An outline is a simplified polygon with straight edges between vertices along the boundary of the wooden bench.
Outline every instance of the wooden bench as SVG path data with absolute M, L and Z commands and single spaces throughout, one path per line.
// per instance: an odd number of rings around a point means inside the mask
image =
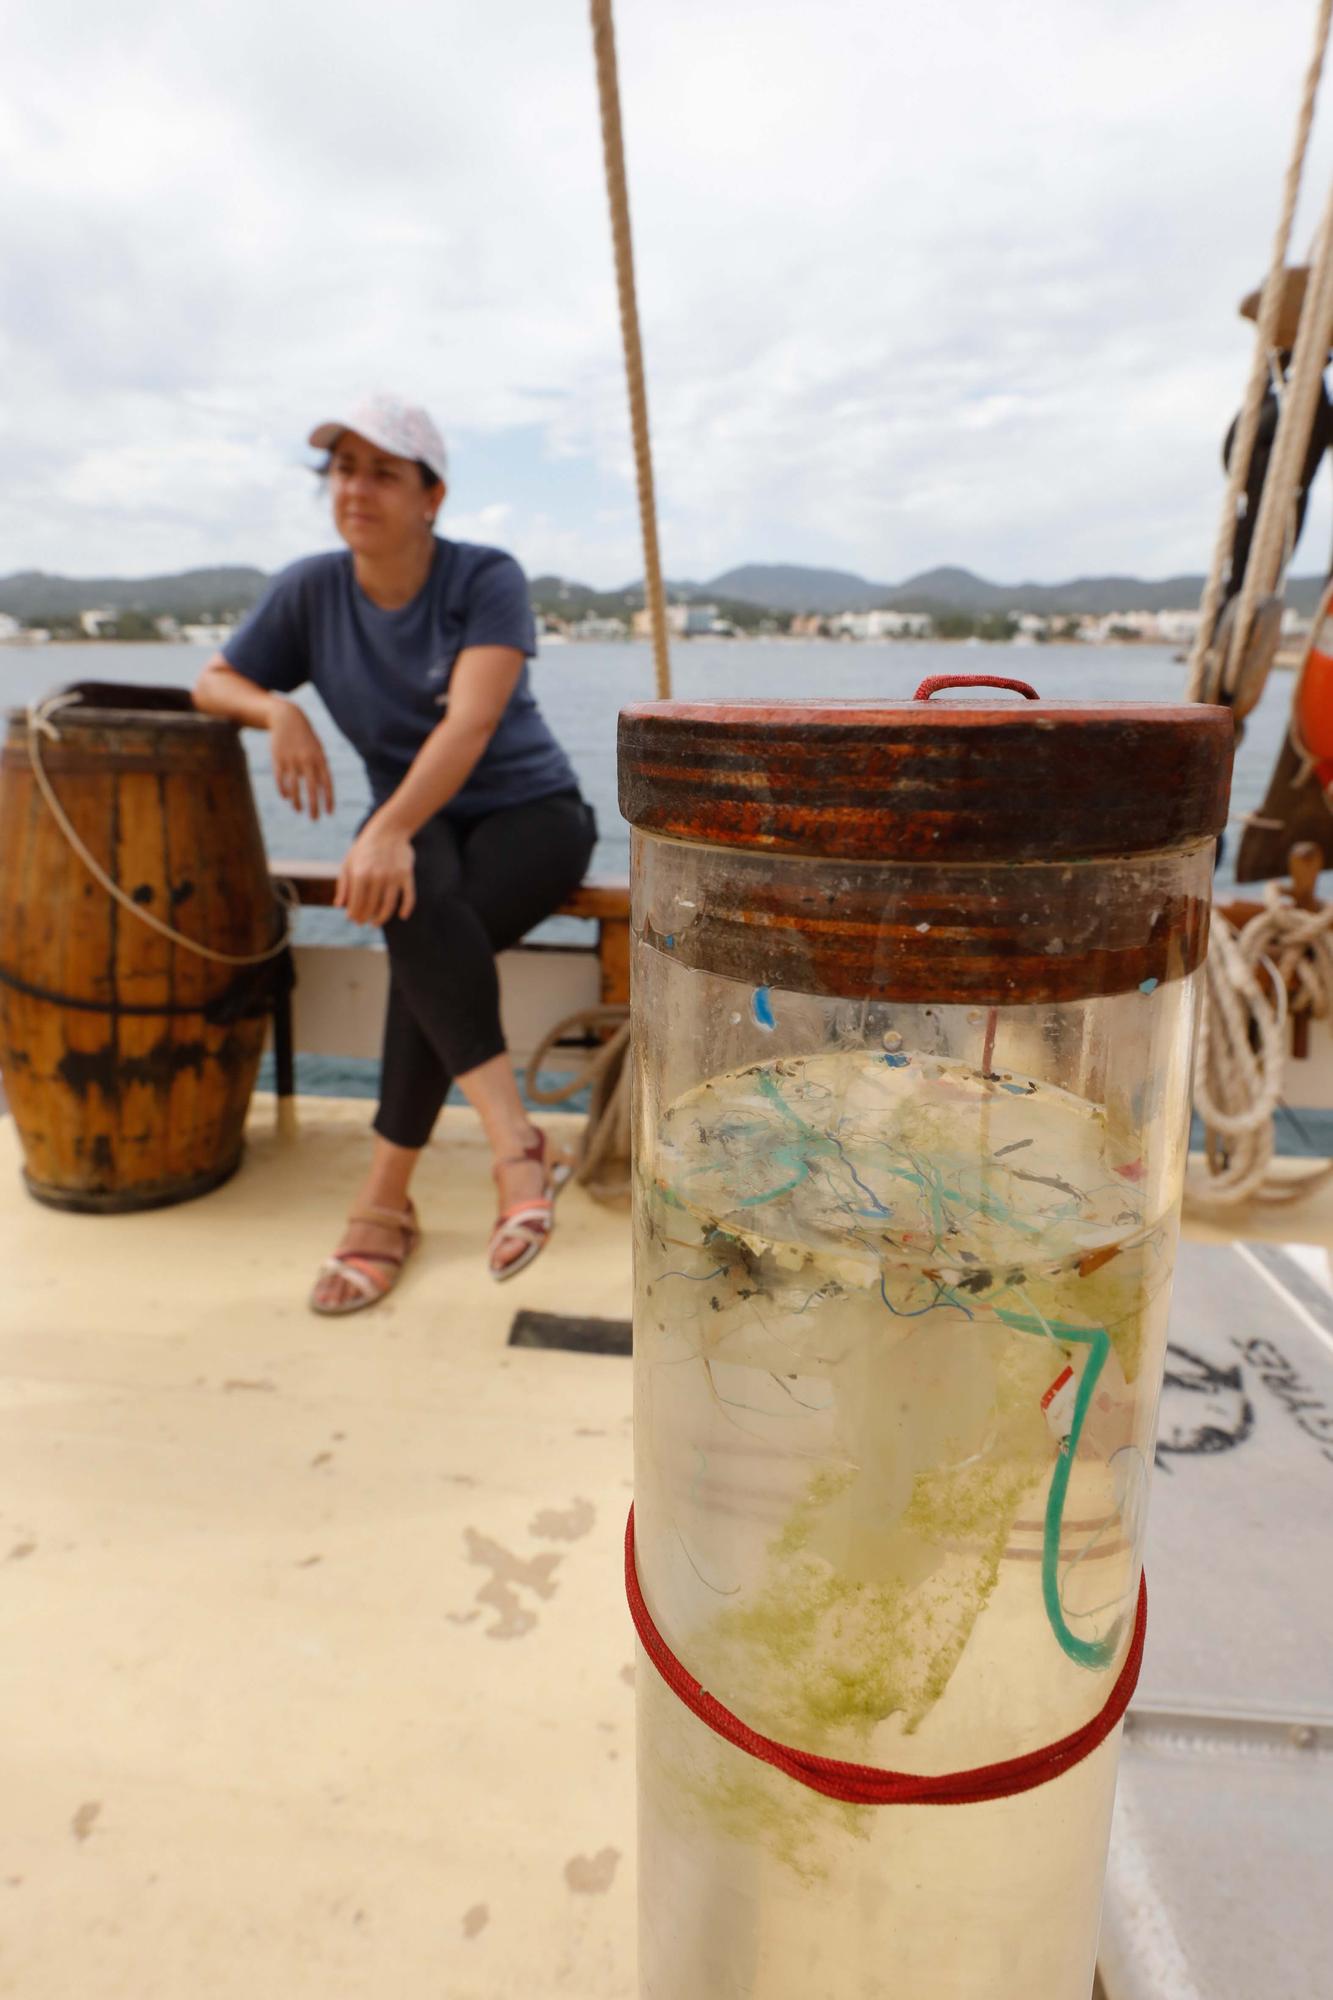
M 629 885 L 625 879 L 586 879 L 553 913 L 592 921 L 597 925 L 596 953 L 598 957 L 600 998 L 605 1005 L 628 1005 L 629 994 L 630 945 L 629 928 Z M 301 907 L 332 908 L 338 870 L 337 862 L 284 859 L 274 859 L 269 864 L 270 877 L 275 884 L 290 884 L 290 893 Z M 291 998 L 289 993 L 275 1003 L 273 1026 L 276 1093 L 281 1099 L 294 1093 L 294 1061 Z

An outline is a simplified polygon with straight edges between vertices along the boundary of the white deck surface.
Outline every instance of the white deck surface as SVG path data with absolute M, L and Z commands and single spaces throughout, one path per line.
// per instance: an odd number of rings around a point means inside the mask
M 134 1217 L 71 1216 L 38 1207 L 20 1192 L 13 1123 L 0 1120 L 0 1718 L 0 1995 L 41 2000 L 633 2000 L 633 1641 L 622 1594 L 620 1546 L 630 1481 L 630 1369 L 624 1359 L 508 1348 L 510 1318 L 522 1307 L 624 1319 L 630 1313 L 628 1218 L 567 1190 L 554 1243 L 526 1275 L 496 1287 L 482 1266 L 492 1191 L 471 1115 L 450 1110 L 417 1184 L 428 1239 L 389 1302 L 343 1321 L 310 1316 L 303 1297 L 363 1166 L 370 1105 L 304 1099 L 296 1142 L 274 1137 L 272 1100 L 257 1099 L 243 1172 L 206 1200 Z M 1212 1649 L 1217 1686 L 1183 1686 L 1171 1595 L 1169 1518 L 1190 1493 L 1245 1492 L 1245 1472 L 1290 1423 L 1245 1363 L 1260 1425 L 1243 1451 L 1184 1462 L 1154 1496 L 1154 1625 L 1144 1692 L 1158 1701 L 1238 1700 L 1227 1646 Z M 1178 1826 L 1154 1822 L 1130 1747 L 1119 1908 L 1146 1945 L 1133 1868 L 1142 1860 L 1168 1897 L 1163 1985 L 1147 1958 L 1113 1993 L 1173 2000 L 1171 1950 L 1197 1964 L 1209 1903 L 1187 1907 L 1194 1869 L 1159 1872 L 1183 1850 Z M 1227 1217 L 1212 1234 L 1303 1238 L 1305 1269 L 1326 1281 L 1333 1187 L 1295 1208 Z M 1264 1882 L 1240 1869 L 1212 1889 L 1222 1917 L 1252 1933 L 1266 1906 Z M 1311 1703 L 1311 1650 L 1293 1641 L 1270 1706 Z M 1193 1350 L 1217 1334 L 1208 1314 L 1173 1321 L 1173 1336 Z M 1243 1272 L 1259 1316 L 1268 1296 L 1252 1264 Z M 1284 1865 L 1269 1841 L 1260 1875 Z
M 0 1994 L 43 2000 L 539 2000 L 546 1994 L 625 2000 L 633 1993 L 633 1647 L 618 1559 L 630 1479 L 630 1369 L 625 1359 L 507 1348 L 509 1322 L 519 1307 L 629 1316 L 628 1218 L 567 1189 L 553 1243 L 527 1274 L 495 1286 L 482 1264 L 493 1191 L 471 1115 L 449 1111 L 417 1183 L 427 1238 L 395 1296 L 369 1313 L 333 1321 L 308 1314 L 303 1296 L 362 1169 L 370 1105 L 305 1099 L 296 1143 L 274 1138 L 272 1100 L 257 1099 L 242 1173 L 205 1200 L 134 1217 L 73 1216 L 38 1207 L 19 1191 L 13 1121 L 0 1121 L 0 1230 L 6 1273 L 0 1327 Z
M 1301 1266 L 1328 1261 L 1314 1246 L 1301 1261 L 1263 1242 L 1213 1246 L 1186 1241 L 1178 1258 L 1147 1543 L 1150 1614 L 1143 1672 L 1124 1738 L 1103 1915 L 1101 1960 L 1106 2000 L 1295 2000 L 1329 1991 L 1327 1889 L 1333 1864 L 1333 1535 L 1333 1298 Z

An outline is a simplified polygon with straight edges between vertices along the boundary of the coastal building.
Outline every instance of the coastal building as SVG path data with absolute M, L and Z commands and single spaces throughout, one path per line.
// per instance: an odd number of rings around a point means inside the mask
M 115 627 L 118 615 L 116 611 L 105 608 L 86 609 L 79 613 L 79 627 L 88 639 L 100 639 L 106 636 L 107 629 Z
M 602 641 L 625 640 L 629 635 L 629 627 L 623 619 L 612 617 L 603 617 L 590 614 L 569 626 L 569 635 L 572 639 L 588 641 Z M 636 635 L 637 631 L 637 616 L 642 614 L 636 614 Z
M 1086 621 L 1085 636 L 1095 643 L 1121 643 L 1132 641 L 1161 643 L 1162 636 L 1158 614 L 1145 611 L 1119 611 Z
M 180 628 L 180 636 L 183 641 L 192 644 L 220 647 L 236 628 L 235 622 L 183 623 Z
M 12 641 L 18 637 L 22 629 L 18 620 L 10 615 L 0 613 L 0 643 Z
M 871 639 L 929 638 L 933 631 L 933 622 L 929 614 L 895 610 L 876 610 L 867 615 L 867 637 Z
M 1158 636 L 1162 642 L 1178 645 L 1192 644 L 1197 636 L 1200 623 L 1200 616 L 1198 608 L 1186 610 L 1166 610 L 1157 615 Z
M 668 630 L 676 637 L 705 636 L 731 630 L 720 618 L 715 604 L 677 603 L 667 605 Z M 646 606 L 633 614 L 632 629 L 634 638 L 651 638 L 651 615 Z
M 864 641 L 878 641 L 888 639 L 929 638 L 933 631 L 933 622 L 928 614 L 882 609 L 866 612 L 845 612 L 830 621 L 830 629 L 836 635 Z

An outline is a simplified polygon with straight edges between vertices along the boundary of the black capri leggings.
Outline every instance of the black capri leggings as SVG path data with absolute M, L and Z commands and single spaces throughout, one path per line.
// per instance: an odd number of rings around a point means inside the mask
M 396 1145 L 415 1149 L 426 1145 L 453 1079 L 504 1052 L 495 957 L 551 914 L 584 877 L 596 839 L 595 815 L 577 792 L 567 791 L 499 811 L 469 823 L 438 814 L 414 835 L 416 903 L 411 917 L 391 919 L 383 928 L 390 961 L 390 986 L 383 1041 L 380 1097 L 373 1130 Z

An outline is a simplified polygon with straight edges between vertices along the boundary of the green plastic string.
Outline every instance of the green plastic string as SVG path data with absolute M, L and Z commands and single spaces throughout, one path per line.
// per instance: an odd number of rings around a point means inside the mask
M 1053 1335 L 1058 1341 L 1086 1346 L 1089 1353 L 1078 1383 L 1069 1437 L 1061 1443 L 1051 1482 L 1045 1515 L 1042 1561 L 1042 1581 L 1045 1610 L 1053 1633 L 1067 1656 L 1088 1669 L 1105 1670 L 1113 1663 L 1119 1648 L 1123 1627 L 1122 1619 L 1105 1638 L 1093 1642 L 1079 1637 L 1068 1626 L 1060 1599 L 1059 1564 L 1064 1509 L 1072 1464 L 1077 1453 L 1086 1416 L 1110 1351 L 1110 1339 L 1104 1328 L 1077 1328 L 1057 1320 L 1048 1322 L 997 1307 L 997 1316 L 1010 1327 L 1035 1335 Z

